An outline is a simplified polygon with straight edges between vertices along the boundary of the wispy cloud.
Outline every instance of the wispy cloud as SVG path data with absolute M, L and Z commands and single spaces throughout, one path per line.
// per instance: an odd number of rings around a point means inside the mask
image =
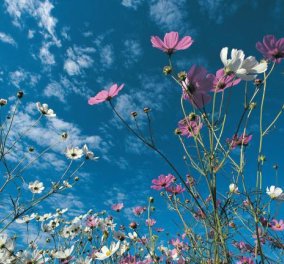
M 9 73 L 9 82 L 11 83 L 18 88 L 20 88 L 20 84 L 24 82 L 28 82 L 30 87 L 35 87 L 35 86 L 38 82 L 40 78 L 40 75 L 29 72 L 24 70 L 24 69 L 21 68 L 17 70 Z
M 57 19 L 50 14 L 54 6 L 49 0 L 42 1 L 36 0 L 26 0 L 22 1 L 16 0 L 4 0 L 5 2 L 6 9 L 10 16 L 13 18 L 13 22 L 16 26 L 21 27 L 23 26 L 23 16 L 28 15 L 34 18 L 37 22 L 39 27 L 44 30 L 43 34 L 46 38 L 51 37 L 56 44 L 60 46 L 60 42 L 57 38 L 55 28 L 57 23 Z
M 145 1 L 143 0 L 122 0 L 121 4 L 126 7 L 129 8 L 136 10 L 137 10 L 140 5 Z
M 9 35 L 5 33 L 1 32 L 0 33 L 0 41 L 5 42 L 3 43 L 7 43 L 11 45 L 16 47 L 17 45 L 17 44 L 13 38 Z
M 55 97 L 61 102 L 66 103 L 65 92 L 65 91 L 61 85 L 60 83 L 56 82 L 51 82 L 53 83 L 49 83 L 44 90 L 44 95 L 47 97 Z
M 81 74 L 83 69 L 85 69 L 90 68 L 93 64 L 93 60 L 90 55 L 90 54 L 95 52 L 95 49 L 90 47 L 84 48 L 76 46 L 72 47 L 74 48 L 68 48 L 67 51 L 66 59 L 64 63 L 64 69 L 68 74 L 68 75 L 72 76 Z
M 127 67 L 135 63 L 141 58 L 142 54 L 143 54 L 141 45 L 140 45 L 139 41 L 131 39 L 127 39 L 129 40 L 125 40 L 124 45 L 123 56 L 124 54 L 124 63 Z
M 114 58 L 114 54 L 113 49 L 111 45 L 105 45 L 105 46 L 101 48 L 100 53 L 100 59 L 101 63 L 104 68 L 109 68 L 113 64 Z
M 47 65 L 53 65 L 55 64 L 55 60 L 54 56 L 50 51 L 49 49 L 52 44 L 51 42 L 44 42 L 41 48 L 40 47 L 39 57 L 42 63 L 42 64 Z

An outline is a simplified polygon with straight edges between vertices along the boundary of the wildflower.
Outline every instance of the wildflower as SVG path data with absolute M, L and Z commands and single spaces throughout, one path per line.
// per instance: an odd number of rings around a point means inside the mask
M 135 215 L 140 216 L 146 209 L 147 208 L 140 206 L 136 206 L 138 207 L 134 207 L 133 210 L 132 210 Z
M 284 38 L 281 38 L 277 40 L 274 35 L 267 35 L 263 37 L 263 42 L 257 42 L 256 44 L 256 48 L 261 52 L 265 59 L 278 63 L 282 62 L 281 61 L 284 57 Z
M 48 104 L 42 104 L 39 102 L 37 102 L 36 105 L 39 111 L 42 114 L 48 117 L 55 117 L 56 115 L 53 110 L 48 107 Z
M 190 137 L 196 136 L 199 132 L 203 125 L 201 121 L 199 116 L 193 113 L 192 113 L 187 117 L 178 122 L 178 128 L 181 133 L 181 135 L 185 136 Z
M 71 148 L 67 147 L 65 154 L 67 158 L 74 160 L 79 159 L 83 156 L 84 153 L 83 150 L 77 147 L 74 148 L 74 147 Z
M 29 189 L 30 189 L 32 193 L 37 194 L 43 193 L 41 192 L 46 188 L 43 185 L 43 183 L 38 181 L 37 179 L 36 181 L 32 182 L 29 183 Z
M 7 104 L 7 100 L 6 99 L 2 99 L 1 97 L 0 102 L 0 106 L 5 106 Z
M 251 141 L 252 137 L 252 135 L 248 135 L 244 134 L 240 136 L 239 137 L 236 133 L 232 138 L 233 139 L 227 139 L 227 143 L 229 144 L 231 149 L 235 149 L 238 146 L 247 146 L 250 141 Z
M 120 244 L 120 241 L 119 241 L 116 243 L 112 242 L 110 248 L 109 248 L 105 246 L 102 247 L 100 251 L 102 252 L 99 252 L 95 253 L 95 259 L 100 260 L 101 260 L 101 261 L 106 259 L 113 255 L 119 248 Z
M 114 97 L 117 95 L 118 95 L 119 91 L 123 89 L 124 85 L 125 84 L 118 86 L 118 84 L 114 84 L 108 89 L 110 90 L 103 90 L 99 92 L 96 96 L 92 97 L 88 100 L 88 103 L 91 105 L 97 104 L 105 101 L 109 101 Z
M 15 220 L 16 222 L 21 224 L 22 223 L 28 223 L 36 217 L 36 214 L 32 213 L 34 214 L 32 214 L 29 216 L 30 215 L 25 215 L 20 218 L 18 218 Z
M 124 204 L 122 203 L 116 203 L 118 204 L 113 204 L 111 208 L 113 208 L 111 209 L 117 212 L 121 211 L 121 210 L 124 206 Z
M 179 50 L 184 50 L 188 48 L 192 45 L 193 41 L 191 37 L 190 36 L 186 36 L 179 40 L 179 36 L 178 32 L 168 32 L 170 33 L 166 33 L 164 37 L 164 41 L 163 41 L 157 36 L 152 36 L 151 39 L 152 46 L 161 50 L 166 53 L 170 55 L 176 51 Z
M 72 186 L 68 181 L 64 180 L 63 182 L 63 186 L 67 188 L 72 188 Z
M 61 259 L 65 259 L 69 257 L 70 257 L 70 256 L 72 253 L 74 249 L 74 244 L 71 248 L 63 249 L 55 251 L 52 252 L 52 257 L 54 258 Z
M 166 188 L 167 192 L 169 192 L 175 195 L 179 194 L 185 191 L 184 187 L 183 189 L 181 185 L 177 185 L 173 186 L 174 185 L 167 187 Z
M 86 159 L 95 160 L 99 159 L 99 157 L 94 156 L 94 153 L 88 149 L 87 145 L 86 144 L 82 147 L 84 148 L 82 149 Z
M 221 92 L 228 88 L 236 85 L 240 83 L 241 79 L 236 77 L 234 74 L 229 74 L 231 75 L 226 74 L 223 68 L 221 69 L 220 69 L 216 72 L 216 76 L 214 76 L 213 87 L 211 91 L 214 92 Z
M 272 185 L 272 187 L 271 185 L 269 189 L 267 186 L 266 191 L 266 192 L 270 197 L 272 199 L 277 199 L 277 197 L 279 197 L 283 192 L 283 190 L 281 188 L 277 187 L 276 187 Z
M 233 73 L 239 78 L 246 81 L 250 81 L 256 78 L 257 74 L 265 72 L 267 69 L 267 62 L 264 61 L 259 63 L 253 56 L 250 56 L 245 59 L 245 55 L 243 51 L 242 50 L 232 49 L 231 54 L 231 59 L 228 59 L 228 47 L 223 47 L 220 53 L 221 61 L 223 62 L 224 66 L 224 70 L 227 75 L 229 75 Z
M 283 231 L 284 229 L 284 221 L 282 220 L 276 221 L 278 220 L 274 219 L 271 221 L 271 229 L 275 231 Z
M 158 176 L 158 179 L 154 179 L 152 180 L 153 186 L 152 184 L 151 188 L 157 190 L 161 190 L 161 189 L 169 187 L 175 180 L 175 177 L 171 174 L 167 174 L 169 175 L 162 175 Z
M 210 101 L 211 97 L 207 93 L 212 89 L 213 85 L 214 77 L 212 74 L 207 74 L 207 72 L 205 68 L 196 66 L 197 65 L 193 65 L 188 72 L 187 75 L 186 79 L 182 82 L 183 93 L 183 97 L 184 99 L 188 99 L 193 106 L 197 108 L 201 108 Z
M 15 241 L 13 239 L 9 238 L 7 234 L 4 234 L 6 233 L 0 235 L 0 249 L 6 248 L 5 249 L 11 252 L 14 250 L 15 246 Z
M 239 193 L 239 191 L 237 185 L 233 183 L 232 182 L 229 186 L 230 193 L 240 194 Z
M 245 257 L 241 257 L 239 261 L 236 262 L 236 264 L 254 264 L 255 263 L 253 259 L 251 258 Z
M 153 226 L 156 222 L 156 220 L 148 218 L 147 220 L 146 218 L 146 225 L 149 226 Z

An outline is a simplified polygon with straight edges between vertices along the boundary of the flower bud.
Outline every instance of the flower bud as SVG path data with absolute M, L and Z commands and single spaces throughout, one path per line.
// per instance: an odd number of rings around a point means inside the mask
M 35 151 L 34 150 L 34 147 L 29 147 L 28 151 L 31 152 Z
M 255 102 L 251 102 L 249 106 L 249 109 L 252 110 L 256 107 L 257 104 Z
M 24 96 L 24 92 L 22 91 L 18 91 L 17 93 L 17 97 L 20 99 Z
M 0 102 L 0 106 L 5 106 L 7 104 L 7 100 L 6 99 L 2 99 L 1 97 Z
M 262 80 L 260 79 L 256 79 L 255 78 L 254 83 L 256 86 L 260 86 L 262 84 Z
M 184 81 L 186 79 L 187 73 L 184 71 L 178 73 L 178 77 L 180 81 Z
M 136 222 L 131 222 L 129 225 L 130 228 L 132 229 L 136 229 L 138 225 L 137 224 Z
M 61 135 L 62 140 L 66 140 L 68 137 L 68 136 L 67 132 L 63 132 Z
M 154 198 L 153 197 L 149 197 L 149 202 L 152 203 L 154 202 Z
M 77 175 L 74 179 L 75 181 L 79 181 L 79 177 Z
M 138 114 L 138 113 L 134 111 L 135 112 L 131 112 L 131 116 L 133 116 L 135 118 Z
M 164 74 L 167 75 L 171 73 L 172 71 L 172 67 L 167 65 L 168 66 L 164 66 L 163 71 Z
M 181 135 L 182 132 L 181 131 L 179 128 L 176 128 L 174 132 L 176 136 L 177 135 Z
M 150 108 L 146 107 L 143 109 L 144 113 L 148 113 L 150 110 Z

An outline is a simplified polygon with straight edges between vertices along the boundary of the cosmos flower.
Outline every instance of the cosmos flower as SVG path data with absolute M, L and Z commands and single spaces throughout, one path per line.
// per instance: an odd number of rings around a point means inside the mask
M 140 216 L 146 209 L 146 208 L 141 206 L 137 206 L 132 209 L 134 210 L 132 210 L 135 215 Z
M 281 188 L 277 187 L 276 187 L 272 185 L 272 187 L 271 185 L 269 189 L 267 186 L 266 191 L 266 192 L 270 197 L 272 199 L 277 199 L 277 197 L 279 197 L 283 192 L 283 190 Z
M 278 220 L 274 219 L 271 221 L 271 226 L 270 226 L 272 230 L 277 231 L 283 231 L 284 229 L 284 221 L 282 220 L 276 221 Z
M 68 146 L 65 152 L 66 157 L 73 160 L 80 159 L 83 155 L 84 154 L 83 150 L 77 147 L 71 147 L 70 149 Z
M 281 61 L 284 57 L 284 38 L 281 38 L 277 40 L 274 35 L 267 35 L 263 37 L 263 42 L 257 42 L 256 44 L 256 48 L 261 52 L 265 59 L 278 63 L 282 62 Z
M 234 74 L 229 74 L 231 75 L 226 74 L 223 68 L 221 69 L 220 69 L 216 72 L 216 76 L 214 76 L 213 87 L 211 91 L 214 92 L 221 92 L 228 88 L 236 85 L 240 83 L 241 79 L 236 77 Z
M 95 160 L 99 159 L 99 157 L 96 157 L 93 152 L 89 150 L 86 144 L 85 144 L 82 149 L 86 159 Z
M 54 251 L 51 253 L 53 258 L 62 259 L 66 259 L 66 258 L 70 257 L 70 256 L 72 253 L 74 249 L 74 245 L 71 246 L 73 247 L 69 248 L 63 249 L 55 251 Z
M 43 183 L 38 181 L 37 179 L 36 181 L 32 182 L 29 183 L 29 189 L 30 189 L 32 193 L 37 194 L 43 193 L 41 192 L 46 188 L 43 185 Z
M 254 264 L 255 263 L 253 259 L 251 258 L 245 257 L 241 257 L 239 261 L 236 262 L 236 264 Z
M 92 97 L 88 100 L 88 103 L 91 105 L 97 104 L 105 101 L 109 101 L 114 97 L 117 95 L 118 95 L 119 91 L 123 89 L 124 85 L 125 84 L 118 86 L 118 84 L 114 84 L 108 89 L 110 90 L 103 90 L 99 92 L 96 96 Z
M 197 108 L 201 108 L 210 101 L 211 97 L 208 93 L 212 90 L 214 78 L 214 75 L 210 74 L 207 74 L 207 70 L 205 68 L 196 66 L 197 65 L 193 65 L 189 70 L 187 74 L 186 78 L 182 83 L 183 93 L 183 97 L 184 99 L 188 99 L 193 106 Z
M 15 220 L 16 222 L 21 224 L 22 223 L 28 223 L 36 217 L 36 215 L 37 214 L 33 213 L 29 216 L 30 215 L 25 215 L 20 218 L 18 218 Z
M 239 194 L 239 191 L 237 185 L 233 183 L 232 182 L 229 186 L 229 190 L 231 194 L 232 193 Z
M 161 190 L 161 189 L 169 187 L 175 180 L 175 177 L 171 174 L 167 174 L 169 175 L 162 175 L 158 176 L 158 179 L 154 179 L 152 180 L 153 186 L 152 184 L 151 188 L 157 190 Z
M 48 117 L 55 117 L 56 115 L 53 110 L 48 107 L 48 104 L 42 104 L 39 102 L 37 102 L 36 105 L 39 112 L 42 112 L 40 113 Z
M 166 186 L 166 191 L 175 195 L 179 194 L 185 191 L 185 190 L 186 189 L 181 187 L 183 186 L 179 185 L 172 186 L 174 185 L 167 187 Z
M 231 57 L 232 58 L 228 59 L 228 47 L 223 47 L 220 53 L 221 61 L 223 62 L 224 66 L 224 70 L 227 75 L 234 74 L 239 78 L 243 80 L 248 81 L 254 80 L 257 76 L 257 74 L 265 72 L 267 69 L 267 62 L 263 61 L 259 63 L 253 56 L 250 56 L 245 59 L 245 55 L 243 51 L 242 50 L 232 49 L 231 53 Z
M 119 241 L 116 243 L 112 242 L 110 246 L 110 248 L 109 248 L 105 246 L 102 247 L 100 251 L 100 252 L 95 253 L 95 259 L 100 260 L 104 260 L 108 258 L 114 254 L 119 248 L 120 244 L 120 241 Z
M 151 39 L 152 46 L 161 50 L 170 55 L 171 54 L 178 50 L 184 50 L 188 48 L 192 45 L 193 41 L 191 37 L 190 36 L 186 36 L 179 40 L 179 36 L 178 32 L 168 32 L 170 33 L 166 33 L 164 37 L 164 41 L 163 41 L 157 36 L 152 36 Z
M 121 211 L 121 210 L 124 206 L 124 204 L 122 203 L 116 203 L 118 204 L 113 204 L 111 208 L 113 210 L 117 212 Z
M 235 134 L 232 138 L 233 139 L 227 139 L 227 142 L 230 146 L 230 148 L 234 149 L 238 146 L 247 146 L 250 141 L 251 141 L 252 137 L 252 135 L 248 135 L 244 134 L 240 136 L 239 136 Z
M 201 121 L 199 116 L 193 113 L 192 112 L 189 116 L 183 119 L 178 122 L 178 128 L 181 133 L 181 135 L 185 136 L 190 137 L 196 136 L 199 132 L 203 125 Z
M 146 225 L 148 226 L 152 226 L 157 222 L 155 221 L 157 220 L 148 218 L 147 220 L 146 218 Z

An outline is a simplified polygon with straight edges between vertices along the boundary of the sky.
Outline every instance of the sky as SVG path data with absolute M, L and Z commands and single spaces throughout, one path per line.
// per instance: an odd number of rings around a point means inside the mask
M 49 200 L 47 206 L 64 208 L 69 207 L 74 214 L 92 209 L 99 210 L 110 210 L 111 205 L 118 202 L 123 202 L 125 207 L 122 213 L 114 216 L 124 224 L 132 217 L 131 208 L 137 205 L 147 205 L 147 197 L 154 196 L 157 209 L 155 219 L 167 215 L 165 202 L 155 191 L 150 189 L 152 179 L 161 174 L 173 173 L 169 167 L 156 155 L 144 146 L 125 129 L 115 117 L 107 104 L 92 106 L 87 104 L 88 98 L 101 90 L 109 87 L 113 83 L 125 83 L 125 87 L 113 102 L 121 114 L 131 123 L 130 112 L 137 111 L 141 129 L 146 129 L 143 108 L 150 107 L 155 137 L 158 145 L 185 175 L 186 169 L 182 161 L 183 153 L 173 132 L 182 116 L 179 106 L 180 91 L 176 84 L 162 73 L 163 66 L 167 65 L 167 56 L 151 46 L 150 39 L 152 35 L 163 37 L 166 32 L 178 31 L 181 36 L 190 35 L 195 42 L 188 50 L 174 54 L 174 64 L 177 69 L 186 71 L 194 64 L 206 67 L 208 72 L 215 73 L 222 65 L 219 55 L 222 47 L 242 49 L 246 54 L 261 58 L 254 44 L 262 39 L 265 34 L 273 34 L 278 38 L 283 37 L 284 27 L 284 2 L 280 0 L 269 1 L 183 0 L 105 0 L 56 0 L 3 0 L 0 6 L 0 52 L 1 56 L 0 75 L 1 97 L 9 99 L 12 105 L 18 90 L 23 90 L 25 95 L 22 101 L 21 112 L 15 121 L 15 127 L 19 132 L 39 116 L 34 102 L 47 103 L 57 114 L 56 118 L 43 121 L 30 131 L 26 138 L 26 143 L 18 147 L 21 152 L 30 144 L 39 151 L 52 144 L 51 151 L 35 164 L 30 174 L 26 173 L 26 181 L 38 179 L 47 185 L 62 173 L 69 163 L 64 154 L 65 146 L 56 143 L 58 133 L 67 131 L 69 135 L 68 145 L 82 147 L 85 143 L 101 158 L 95 162 L 88 162 L 78 174 L 80 180 L 78 184 L 63 195 L 59 195 Z M 276 183 L 272 165 L 276 163 L 283 164 L 283 118 L 280 119 L 275 130 L 277 137 L 269 137 L 264 146 L 267 159 L 265 170 L 264 186 Z M 269 84 L 265 115 L 268 118 L 279 111 L 283 103 L 283 64 L 279 64 L 275 70 L 273 79 Z M 230 121 L 239 119 L 244 86 L 240 85 L 232 90 L 232 104 L 230 108 Z M 258 119 L 254 116 L 249 126 L 249 133 L 257 133 Z M 255 162 L 249 160 L 247 170 L 248 178 L 255 174 Z M 231 180 L 229 175 L 224 175 L 224 179 L 219 180 L 222 188 L 226 189 Z M 170 216 L 167 223 L 158 223 L 170 229 L 174 221 Z M 227 137 L 233 132 L 233 122 L 229 122 Z M 256 151 L 253 141 L 248 151 Z M 279 177 L 279 184 L 284 187 L 283 179 Z M 284 168 L 279 165 L 279 176 Z

